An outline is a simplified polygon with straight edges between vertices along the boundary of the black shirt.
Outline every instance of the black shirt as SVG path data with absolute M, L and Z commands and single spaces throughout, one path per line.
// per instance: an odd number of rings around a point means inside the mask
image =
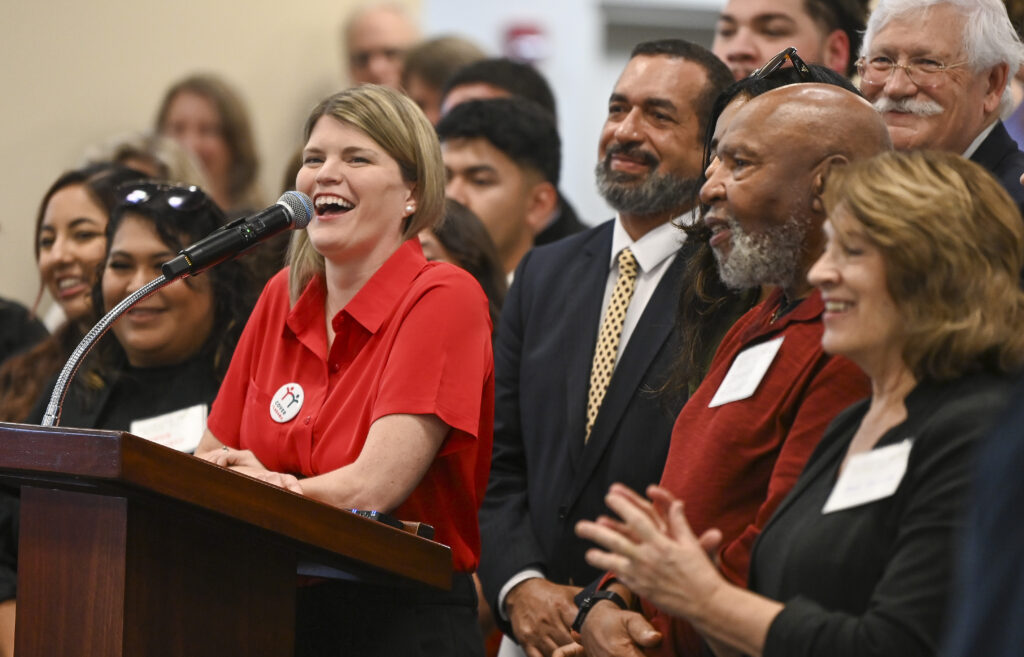
M 150 368 L 135 368 L 127 365 L 113 377 L 113 382 L 99 389 L 92 389 L 80 379 L 73 381 L 65 399 L 59 424 L 63 426 L 127 431 L 134 420 L 152 417 L 202 403 L 209 406 L 217 394 L 219 382 L 208 359 L 197 357 L 176 365 Z M 37 404 L 28 421 L 36 423 L 41 421 L 54 386 L 55 380 Z

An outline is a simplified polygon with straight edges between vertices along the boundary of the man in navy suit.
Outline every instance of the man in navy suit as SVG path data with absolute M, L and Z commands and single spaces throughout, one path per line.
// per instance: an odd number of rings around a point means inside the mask
M 868 23 L 858 67 L 862 77 L 861 92 L 885 118 L 895 149 L 935 149 L 960 153 L 986 168 L 1000 181 L 1020 207 L 1024 208 L 1024 189 L 1019 181 L 1024 170 L 1024 156 L 999 119 L 1001 112 L 1013 107 L 1008 84 L 1024 60 L 1024 48 L 1010 21 L 1004 3 L 999 0 L 974 0 L 970 3 L 948 0 L 914 0 L 910 3 L 880 0 Z
M 603 498 L 610 484 L 619 481 L 639 490 L 661 476 L 673 422 L 684 396 L 661 393 L 678 350 L 673 323 L 687 251 L 679 224 L 692 220 L 702 163 L 702 141 L 713 100 L 733 79 L 726 66 L 702 47 L 675 39 L 643 43 L 635 48 L 610 97 L 606 121 L 600 137 L 596 178 L 601 193 L 617 213 L 616 218 L 592 229 L 529 252 L 520 262 L 502 314 L 495 351 L 496 381 L 495 443 L 491 477 L 481 513 L 482 553 L 479 574 L 486 597 L 505 633 L 514 636 L 528 655 L 547 655 L 570 640 L 569 629 L 577 611 L 573 596 L 599 573 L 584 562 L 585 544 L 572 533 L 577 520 L 605 513 Z M 611 377 L 599 404 L 587 399 L 595 386 L 592 369 L 599 332 L 625 270 L 637 272 L 622 324 Z M 619 264 L 627 247 L 634 263 Z

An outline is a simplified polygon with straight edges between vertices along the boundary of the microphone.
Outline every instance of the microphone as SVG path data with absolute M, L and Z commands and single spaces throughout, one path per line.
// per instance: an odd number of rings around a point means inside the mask
M 252 216 L 238 219 L 218 229 L 206 237 L 180 251 L 176 257 L 160 266 L 162 273 L 168 281 L 184 276 L 194 276 L 213 266 L 237 256 L 262 241 L 290 228 L 302 229 L 308 224 L 313 214 L 312 202 L 307 195 L 296 191 L 288 191 L 272 206 Z

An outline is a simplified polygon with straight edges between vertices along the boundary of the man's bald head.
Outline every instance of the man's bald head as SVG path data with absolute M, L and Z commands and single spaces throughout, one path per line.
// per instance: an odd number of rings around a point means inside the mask
M 800 297 L 810 289 L 805 274 L 823 247 L 822 223 L 826 214 L 821 196 L 830 167 L 870 156 L 891 148 L 887 128 L 871 105 L 855 94 L 836 86 L 816 84 L 796 84 L 770 91 L 748 101 L 738 111 L 719 139 L 715 160 L 708 169 L 708 179 L 701 191 L 701 200 L 707 209 L 704 219 L 713 234 L 711 241 L 723 280 L 732 287 L 746 288 L 769 284 L 782 286 L 790 300 Z
M 800 144 L 800 151 L 816 161 L 829 157 L 838 157 L 848 160 L 865 158 L 893 148 L 884 121 L 865 99 L 837 86 L 821 84 L 796 84 L 773 90 L 752 99 L 735 116 L 731 129 L 752 129 L 761 132 L 771 146 L 771 139 Z

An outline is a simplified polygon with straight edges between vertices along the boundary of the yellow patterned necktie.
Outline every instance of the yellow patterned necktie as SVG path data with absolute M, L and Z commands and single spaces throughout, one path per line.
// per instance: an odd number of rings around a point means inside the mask
M 637 274 L 637 262 L 629 247 L 621 251 L 618 257 L 618 276 L 606 311 L 601 324 L 590 375 L 585 438 L 585 443 L 589 438 L 611 378 L 615 365 L 625 317 L 635 286 Z

